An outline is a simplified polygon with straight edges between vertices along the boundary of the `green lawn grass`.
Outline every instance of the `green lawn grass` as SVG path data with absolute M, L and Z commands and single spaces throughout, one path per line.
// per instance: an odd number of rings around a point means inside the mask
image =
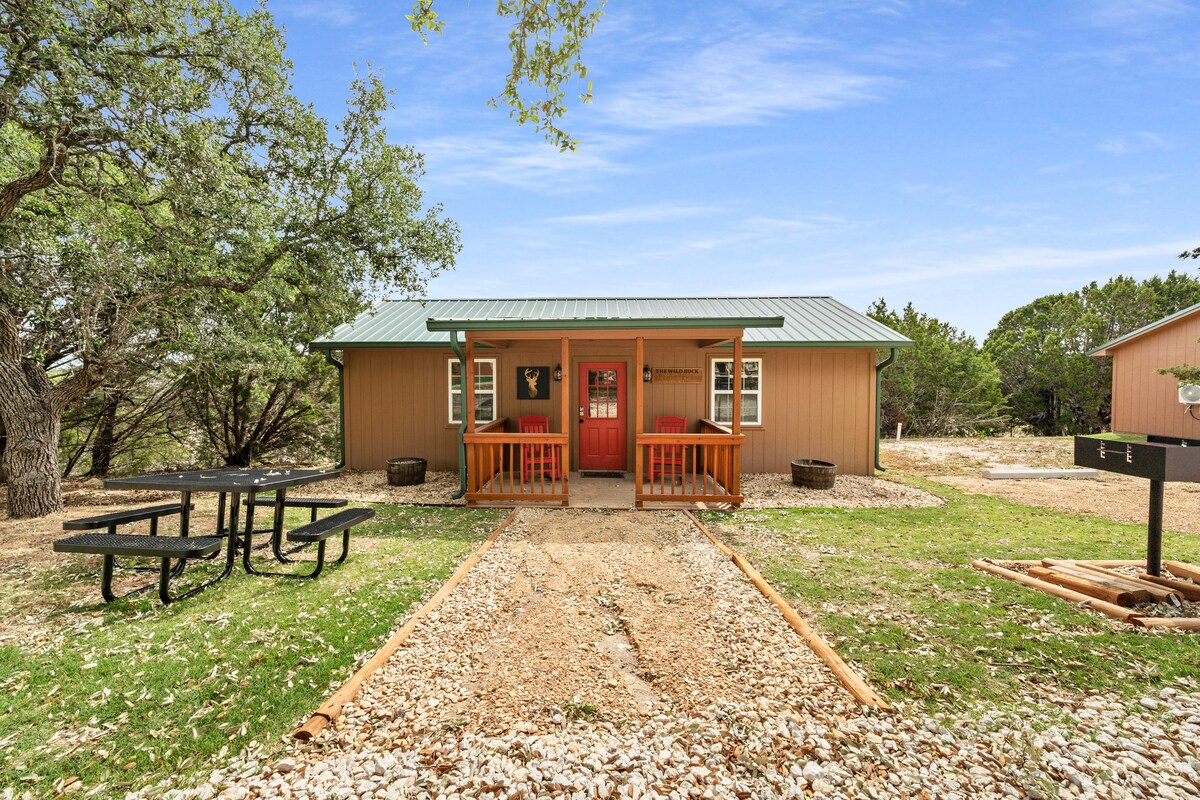
M 186 785 L 207 774 L 224 757 L 252 743 L 278 743 L 301 717 L 318 706 L 351 671 L 359 657 L 377 650 L 392 626 L 447 578 L 457 564 L 495 527 L 501 515 L 488 510 L 378 506 L 376 520 L 355 529 L 348 563 L 330 567 L 315 581 L 255 578 L 242 572 L 196 596 L 163 609 L 153 591 L 112 605 L 68 606 L 66 599 L 97 587 L 100 558 L 79 557 L 67 568 L 45 573 L 24 587 L 5 587 L 8 611 L 18 614 L 23 602 L 61 602 L 52 612 L 55 630 L 43 646 L 0 648 L 0 785 L 42 797 L 52 797 L 63 782 L 75 778 L 84 785 L 78 797 L 103 784 L 94 796 L 118 796 L 170 776 L 174 785 Z M 217 567 L 190 566 L 184 578 L 193 578 Z M 289 523 L 307 522 L 307 511 L 297 511 Z M 340 553 L 340 541 L 331 545 L 331 553 Z
M 1074 694 L 1110 689 L 1134 699 L 1177 680 L 1186 686 L 1200 675 L 1200 639 L 1195 635 L 1138 631 L 1044 594 L 970 568 L 974 558 L 1029 559 L 1046 557 L 1131 559 L 1145 556 L 1145 527 L 1026 506 L 917 479 L 905 479 L 948 499 L 944 507 L 911 509 L 742 511 L 727 515 L 709 513 L 706 520 L 756 563 L 765 576 L 832 640 L 840 654 L 889 697 L 919 698 L 931 706 L 957 705 L 974 701 L 1007 702 L 1018 693 L 1025 696 L 1055 689 Z M 1163 537 L 1166 556 L 1200 562 L 1200 536 L 1167 532 Z

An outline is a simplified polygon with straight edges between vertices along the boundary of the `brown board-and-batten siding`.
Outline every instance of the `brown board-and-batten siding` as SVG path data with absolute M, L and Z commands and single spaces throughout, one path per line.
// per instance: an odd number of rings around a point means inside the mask
M 1185 413 L 1185 406 L 1179 403 L 1177 393 L 1178 381 L 1173 375 L 1159 375 L 1157 370 L 1185 364 L 1200 365 L 1200 314 L 1193 314 L 1112 347 L 1110 353 L 1113 358 L 1113 387 L 1112 428 L 1115 432 L 1144 434 L 1200 440 L 1200 421 Z
M 875 349 L 861 348 L 746 348 L 745 358 L 763 358 L 762 426 L 744 426 L 743 473 L 788 473 L 791 459 L 808 458 L 835 462 L 843 474 L 869 475 L 873 473 Z M 350 469 L 381 470 L 389 457 L 412 456 L 427 458 L 430 470 L 457 470 L 457 424 L 449 423 L 447 377 L 450 348 L 375 348 L 345 349 L 346 457 Z M 731 358 L 729 348 L 699 349 L 694 342 L 646 342 L 646 360 L 653 368 L 700 368 L 703 376 L 701 384 L 646 384 L 644 430 L 653 431 L 655 416 L 679 415 L 688 418 L 688 431 L 695 432 L 700 418 L 711 418 L 711 360 Z M 552 432 L 560 430 L 561 383 L 551 381 L 549 401 L 516 400 L 516 370 L 518 366 L 557 366 L 560 352 L 557 341 L 495 349 L 480 348 L 476 357 L 497 359 L 497 414 L 508 419 L 507 430 L 514 431 L 520 415 L 548 415 Z M 571 382 L 570 407 L 578 405 L 577 366 L 582 361 L 620 360 L 632 365 L 633 342 L 577 340 L 571 342 L 571 365 L 562 365 Z M 628 368 L 630 414 L 635 382 L 642 378 Z M 575 437 L 578 428 L 572 423 L 572 469 L 578 464 Z M 634 427 L 631 423 L 627 435 L 632 457 Z

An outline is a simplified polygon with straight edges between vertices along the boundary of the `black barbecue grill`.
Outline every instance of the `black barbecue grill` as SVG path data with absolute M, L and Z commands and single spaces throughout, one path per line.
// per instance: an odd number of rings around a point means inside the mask
M 1075 436 L 1074 463 L 1079 466 L 1150 479 L 1146 572 L 1156 576 L 1161 574 L 1162 513 L 1165 482 L 1200 482 L 1200 447 L 1158 442 L 1121 442 L 1082 436 Z

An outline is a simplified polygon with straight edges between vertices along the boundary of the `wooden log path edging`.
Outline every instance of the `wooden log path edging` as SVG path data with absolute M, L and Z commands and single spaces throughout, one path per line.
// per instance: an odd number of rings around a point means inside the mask
M 1200 585 L 1179 580 L 1142 574 L 1135 578 L 1109 571 L 1106 567 L 1125 566 L 1146 566 L 1144 561 L 1076 561 L 1060 559 L 1047 559 L 1009 562 L 1029 567 L 1029 575 L 1000 566 L 987 559 L 972 561 L 972 567 L 1093 609 L 1134 626 L 1153 629 L 1160 628 L 1190 632 L 1200 632 L 1200 617 L 1166 617 L 1150 616 L 1103 599 L 1099 595 L 1113 596 L 1123 600 L 1127 587 L 1140 591 L 1147 591 L 1155 601 L 1180 605 L 1180 598 L 1200 601 Z M 1200 581 L 1200 567 L 1180 562 L 1163 562 L 1174 575 Z M 1064 576 L 1085 576 L 1075 581 L 1063 580 Z M 1052 577 L 1046 574 L 1050 570 L 1058 570 L 1061 574 Z M 1070 583 L 1081 591 L 1069 587 L 1058 583 Z
M 309 740 L 317 735 L 339 716 L 345 704 L 352 701 L 367 678 L 381 667 L 403 644 L 415 630 L 420 621 L 439 606 L 500 536 L 503 531 L 514 521 L 520 509 L 515 507 L 485 541 L 462 563 L 458 569 L 426 603 L 412 615 L 404 625 L 356 672 L 320 707 L 301 725 L 293 733 L 294 739 Z
M 877 693 L 836 652 L 757 571 L 746 559 L 729 547 L 714 534 L 689 510 L 684 510 L 685 514 L 721 553 L 733 561 L 768 600 L 780 610 L 788 623 L 804 640 L 817 656 L 824 661 L 839 681 L 859 703 L 884 711 L 892 712 L 892 707 Z

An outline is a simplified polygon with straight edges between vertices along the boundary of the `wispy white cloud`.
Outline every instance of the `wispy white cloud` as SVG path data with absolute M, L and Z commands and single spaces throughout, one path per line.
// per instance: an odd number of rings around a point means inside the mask
M 1086 3 L 1085 16 L 1093 25 L 1104 27 L 1119 27 L 1123 28 L 1138 27 L 1189 14 L 1195 10 L 1184 0 L 1090 0 Z
M 662 222 L 693 218 L 717 213 L 721 210 L 711 206 L 689 205 L 681 205 L 666 203 L 659 203 L 650 205 L 640 205 L 587 214 L 572 215 L 550 218 L 546 222 L 588 225 L 619 225 Z
M 526 137 L 524 130 L 517 129 L 502 136 L 456 134 L 417 142 L 414 146 L 425 155 L 429 182 L 457 184 L 486 181 L 551 193 L 557 193 L 577 188 L 600 175 L 620 172 L 627 168 L 616 158 L 632 146 L 631 141 L 620 137 L 598 137 L 574 152 L 562 152 L 542 140 Z
M 904 255 L 875 259 L 861 270 L 840 271 L 808 284 L 818 291 L 829 292 L 858 291 L 868 274 L 875 288 L 894 287 L 932 282 L 944 283 L 954 278 L 973 278 L 1001 274 L 1013 278 L 1051 272 L 1083 271 L 1092 276 L 1103 273 L 1116 265 L 1163 261 L 1196 244 L 1180 239 L 1119 247 L 1101 248 L 1003 247 L 963 254 L 952 254 L 942 251 L 907 250 Z
M 1170 149 L 1171 143 L 1167 138 L 1157 133 L 1145 131 L 1141 131 L 1131 134 L 1114 137 L 1101 141 L 1095 148 L 1101 152 L 1116 155 L 1120 155 L 1149 150 L 1161 150 Z
M 610 97 L 596 96 L 596 111 L 624 127 L 658 130 L 686 127 L 752 125 L 788 113 L 827 109 L 876 100 L 889 79 L 859 73 L 805 54 L 817 48 L 817 42 L 753 35 L 708 46 L 688 58 L 673 59 L 643 77 L 616 89 Z
M 342 28 L 351 26 L 360 21 L 360 16 L 351 2 L 340 2 L 336 0 L 302 0 L 298 2 L 291 2 L 273 5 L 272 9 L 279 11 L 281 16 L 313 20 Z

